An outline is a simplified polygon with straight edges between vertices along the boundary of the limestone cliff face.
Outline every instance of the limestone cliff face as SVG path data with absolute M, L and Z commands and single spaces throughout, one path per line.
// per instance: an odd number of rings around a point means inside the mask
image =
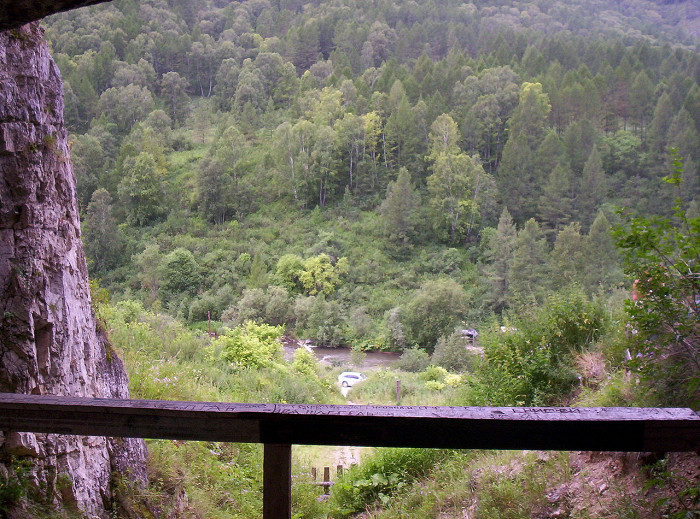
M 104 335 L 99 331 L 91 306 L 86 264 L 80 237 L 80 225 L 76 199 L 76 185 L 70 161 L 68 141 L 63 122 L 62 84 L 58 69 L 51 58 L 40 27 L 33 23 L 11 31 L 0 32 L 0 392 L 98 397 L 128 397 L 127 379 L 121 361 L 111 353 Z M 38 466 L 36 480 L 55 504 L 63 503 L 79 507 L 92 516 L 103 516 L 110 501 L 110 473 L 131 471 L 135 479 L 145 479 L 145 449 L 142 441 L 32 434 L 6 433 L 0 435 L 0 455 L 32 456 Z

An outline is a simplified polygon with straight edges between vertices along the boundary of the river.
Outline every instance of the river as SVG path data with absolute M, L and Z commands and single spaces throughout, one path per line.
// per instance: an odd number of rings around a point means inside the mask
M 399 358 L 400 354 L 393 352 L 379 352 L 375 351 L 365 352 L 362 361 L 359 365 L 355 364 L 352 360 L 356 360 L 357 354 L 353 355 L 353 351 L 351 348 L 341 347 L 334 348 L 326 347 L 311 347 L 311 349 L 319 361 L 326 364 L 339 367 L 345 370 L 360 370 L 373 368 L 381 366 L 389 366 Z M 291 361 L 295 350 L 300 346 L 295 343 L 284 343 L 284 355 L 286 360 Z

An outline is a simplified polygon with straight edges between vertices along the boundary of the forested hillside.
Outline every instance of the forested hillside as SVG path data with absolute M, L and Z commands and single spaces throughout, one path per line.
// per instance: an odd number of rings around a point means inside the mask
M 700 406 L 700 7 L 695 0 L 477 0 L 467 3 L 444 0 L 336 0 L 306 3 L 295 0 L 119 0 L 58 15 L 42 22 L 64 80 L 65 107 L 98 328 L 125 361 L 133 398 L 249 402 L 394 404 L 399 379 L 403 405 Z M 308 478 L 306 453 L 322 458 L 322 451 L 295 447 L 294 517 L 512 517 L 696 517 L 700 506 L 697 457 L 691 454 L 663 458 L 569 454 L 377 450 L 337 481 L 329 501 Z M 139 488 L 128 475 L 116 474 L 114 517 L 248 518 L 259 515 L 261 449 L 253 445 L 149 440 L 149 486 Z M 0 477 L 0 515 L 18 503 L 32 517 L 67 517 L 29 477 L 32 460 L 21 456 Z M 321 362 L 303 347 L 291 353 L 294 338 L 333 348 L 341 360 Z M 362 369 L 368 378 L 341 395 L 336 379 L 346 369 Z M 45 149 L 66 160 L 53 134 L 27 146 L 28 155 Z M 393 350 L 395 362 L 364 366 L 368 350 Z M 214 334 L 204 333 L 210 315 Z
M 402 350 L 415 345 L 430 352 L 457 327 L 489 327 L 524 318 L 555 297 L 619 310 L 629 288 L 609 229 L 620 222 L 617 206 L 646 215 L 671 216 L 675 193 L 661 180 L 672 171 L 671 147 L 683 158 L 680 211 L 697 217 L 700 194 L 700 58 L 697 51 L 698 7 L 692 2 L 508 2 L 370 2 L 343 0 L 304 4 L 292 1 L 123 1 L 55 16 L 45 22 L 55 58 L 64 74 L 67 122 L 73 130 L 72 151 L 84 220 L 84 239 L 92 274 L 116 299 L 135 298 L 195 324 L 210 316 L 233 327 L 251 320 L 285 326 L 287 333 L 331 345 Z

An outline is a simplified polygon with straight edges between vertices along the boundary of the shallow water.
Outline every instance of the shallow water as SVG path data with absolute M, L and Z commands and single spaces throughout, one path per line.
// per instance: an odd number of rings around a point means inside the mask
M 341 347 L 336 348 L 322 347 L 311 347 L 318 360 L 329 365 L 334 365 L 349 370 L 359 370 L 372 368 L 382 366 L 382 367 L 389 366 L 399 358 L 400 353 L 388 352 L 366 352 L 360 365 L 353 364 L 351 357 L 352 349 Z M 284 344 L 284 355 L 286 360 L 291 361 L 293 357 L 294 352 L 299 346 L 292 344 Z

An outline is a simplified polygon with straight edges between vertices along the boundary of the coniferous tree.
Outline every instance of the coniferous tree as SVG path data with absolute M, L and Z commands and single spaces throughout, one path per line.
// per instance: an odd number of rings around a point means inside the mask
M 505 207 L 499 219 L 497 230 L 491 235 L 487 247 L 486 256 L 489 262 L 484 268 L 484 272 L 491 286 L 489 297 L 489 303 L 496 312 L 502 312 L 506 307 L 510 290 L 510 270 L 517 232 L 515 225 L 509 211 Z
M 602 159 L 598 150 L 597 146 L 594 146 L 587 160 L 583 170 L 577 202 L 577 211 L 580 221 L 585 225 L 589 225 L 592 221 L 598 209 L 604 200 L 607 190 L 605 173 L 603 169 Z
M 672 122 L 675 112 L 670 98 L 667 93 L 663 93 L 660 97 L 655 107 L 652 120 L 649 127 L 649 133 L 650 149 L 657 154 L 663 154 L 667 143 L 666 140 L 668 134 L 668 130 Z
M 599 211 L 591 226 L 587 238 L 587 255 L 585 263 L 585 285 L 588 291 L 592 293 L 614 287 L 623 281 L 624 277 L 620 267 L 620 255 L 611 233 L 611 225 L 603 212 Z
M 83 226 L 83 239 L 85 247 L 85 252 L 88 259 L 92 275 L 97 276 L 102 275 L 117 264 L 122 246 L 121 233 L 112 214 L 111 196 L 103 187 L 95 191 L 92 195 Z
M 581 284 L 585 269 L 587 257 L 586 240 L 580 233 L 580 227 L 578 223 L 573 223 L 563 228 L 557 235 L 553 250 L 551 254 L 550 268 L 552 284 L 552 288 L 558 290 L 576 284 Z
M 685 108 L 681 108 L 677 115 L 673 119 L 669 127 L 666 140 L 670 147 L 678 148 L 679 153 L 681 157 L 696 160 L 700 157 L 700 138 L 691 115 Z
M 642 70 L 637 75 L 629 90 L 629 94 L 630 111 L 635 129 L 640 135 L 643 141 L 645 141 L 646 135 L 646 127 L 651 115 L 655 87 L 646 72 Z
M 420 205 L 420 195 L 411 183 L 410 174 L 406 168 L 401 168 L 396 181 L 390 183 L 387 189 L 387 195 L 380 208 L 384 230 L 391 240 L 405 246 L 409 243 L 418 222 L 418 212 Z
M 538 83 L 524 83 L 521 88 L 519 104 L 510 121 L 510 136 L 505 146 L 497 177 L 499 192 L 505 205 L 512 208 L 515 221 L 522 221 L 535 215 L 543 183 L 548 173 L 535 170 L 536 158 L 535 150 L 545 136 L 547 117 L 551 108 L 547 94 L 542 92 L 542 85 Z
M 508 276 L 510 280 L 508 295 L 509 306 L 517 308 L 542 302 L 549 286 L 547 264 L 549 254 L 547 242 L 536 220 L 530 219 L 518 233 L 516 238 Z
M 558 231 L 575 219 L 575 204 L 576 200 L 572 186 L 573 182 L 571 169 L 564 163 L 560 162 L 551 172 L 547 181 L 544 186 L 539 205 L 538 212 L 549 239 L 553 241 Z

